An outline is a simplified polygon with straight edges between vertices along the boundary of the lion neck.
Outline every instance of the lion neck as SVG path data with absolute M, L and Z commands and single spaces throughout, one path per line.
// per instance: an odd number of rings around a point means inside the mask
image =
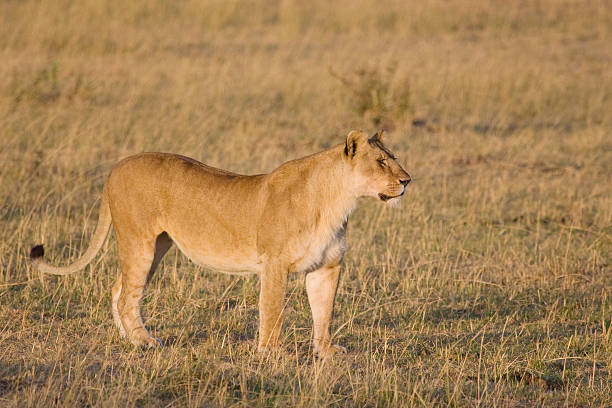
M 353 181 L 352 170 L 350 165 L 344 157 L 344 145 L 340 145 L 317 154 L 322 164 L 315 167 L 310 175 L 311 179 L 304 185 L 311 195 L 313 206 L 312 210 L 319 226 L 334 231 L 343 227 L 354 208 L 360 195 Z

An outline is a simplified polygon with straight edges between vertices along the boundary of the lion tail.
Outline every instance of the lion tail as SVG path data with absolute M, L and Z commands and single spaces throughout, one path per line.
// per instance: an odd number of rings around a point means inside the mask
M 103 245 L 110 229 L 112 219 L 106 191 L 102 193 L 102 199 L 97 226 L 92 238 L 89 246 L 85 253 L 78 259 L 70 265 L 62 267 L 55 267 L 43 261 L 44 250 L 43 245 L 34 246 L 31 250 L 30 257 L 32 263 L 35 268 L 44 273 L 58 275 L 66 275 L 74 273 L 82 269 L 91 262 L 98 253 Z

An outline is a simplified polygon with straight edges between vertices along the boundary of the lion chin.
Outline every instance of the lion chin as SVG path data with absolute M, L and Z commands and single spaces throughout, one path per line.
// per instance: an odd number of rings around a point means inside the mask
M 399 195 L 401 196 L 394 197 L 389 199 L 385 201 L 385 204 L 390 207 L 395 208 L 400 206 L 403 196 L 404 195 Z
M 398 207 L 401 203 L 403 197 L 405 193 L 405 191 L 404 190 L 401 194 L 394 196 L 389 195 L 382 193 L 378 193 L 378 198 L 388 206 L 393 207 Z

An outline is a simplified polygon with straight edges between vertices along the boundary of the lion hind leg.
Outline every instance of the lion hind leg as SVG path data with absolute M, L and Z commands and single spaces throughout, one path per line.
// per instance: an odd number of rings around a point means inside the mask
M 156 237 L 155 247 L 154 258 L 147 277 L 147 282 L 149 282 L 154 274 L 159 264 L 164 256 L 172 246 L 173 242 L 169 235 L 165 231 Z
M 113 289 L 113 296 L 117 296 L 117 310 L 121 325 L 126 335 L 134 345 L 153 347 L 161 345 L 160 341 L 152 337 L 145 328 L 141 315 L 141 302 L 148 275 L 151 270 L 155 256 L 155 239 L 129 244 L 118 238 L 118 246 L 122 273 L 120 279 Z
M 121 280 L 121 273 L 117 279 L 116 283 L 113 285 L 112 292 L 112 309 L 113 319 L 115 324 L 119 330 L 121 338 L 126 337 L 126 331 L 122 324 L 118 308 L 118 303 L 122 287 Z

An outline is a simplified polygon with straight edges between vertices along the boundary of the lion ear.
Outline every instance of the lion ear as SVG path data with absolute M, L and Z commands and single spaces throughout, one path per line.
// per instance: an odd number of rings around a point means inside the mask
M 365 142 L 366 138 L 365 134 L 362 131 L 354 130 L 347 135 L 345 148 L 344 151 L 346 155 L 350 158 L 354 157 L 358 148 Z
M 373 142 L 378 141 L 382 143 L 384 138 L 383 135 L 384 130 L 380 129 L 382 130 L 380 130 L 372 136 L 371 136 L 369 140 Z

